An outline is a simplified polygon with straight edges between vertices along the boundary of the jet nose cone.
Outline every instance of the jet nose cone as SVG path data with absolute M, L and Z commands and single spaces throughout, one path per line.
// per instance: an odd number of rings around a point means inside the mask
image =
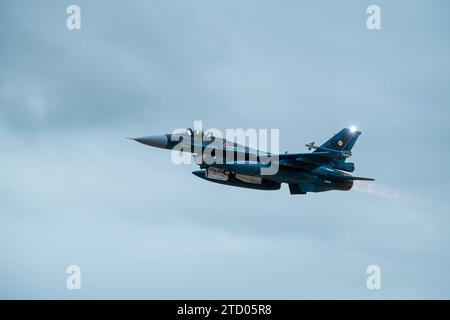
M 168 139 L 166 135 L 154 135 L 156 136 L 151 136 L 135 138 L 134 140 L 143 144 L 151 146 L 160 148 L 164 148 L 166 147 L 168 143 Z

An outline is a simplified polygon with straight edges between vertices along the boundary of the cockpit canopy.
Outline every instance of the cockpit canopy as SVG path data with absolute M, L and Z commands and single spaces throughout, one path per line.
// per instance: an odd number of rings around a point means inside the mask
M 206 139 L 211 140 L 209 139 L 214 139 L 214 136 L 212 132 L 207 132 L 205 135 L 205 130 L 195 130 L 195 132 L 192 128 L 188 128 L 187 130 L 186 128 L 186 135 L 191 136 L 200 136 L 205 138 Z

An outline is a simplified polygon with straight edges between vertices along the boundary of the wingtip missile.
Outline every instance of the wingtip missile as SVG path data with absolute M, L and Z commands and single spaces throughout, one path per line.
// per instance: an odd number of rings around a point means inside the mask
M 315 146 L 315 142 L 312 142 L 305 145 L 307 147 L 308 151 L 312 151 L 310 150 L 315 149 L 318 147 Z

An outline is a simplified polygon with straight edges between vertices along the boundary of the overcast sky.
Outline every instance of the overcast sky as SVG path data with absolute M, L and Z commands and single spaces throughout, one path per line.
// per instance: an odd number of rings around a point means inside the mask
M 179 298 L 188 299 L 245 298 L 249 299 L 352 298 L 450 298 L 450 209 L 449 149 L 450 57 L 448 1 L 312 1 L 308 3 L 297 1 L 23 1 L 0 1 L 0 298 Z M 195 166 L 172 164 L 169 152 L 140 145 L 123 137 L 167 133 L 177 128 L 193 126 L 194 120 L 202 120 L 206 128 L 279 128 L 281 151 L 305 152 L 304 143 L 324 141 L 345 126 L 356 125 L 363 132 L 354 149 L 355 175 L 377 178 L 373 185 L 363 184 L 348 192 L 331 192 L 292 197 L 285 185 L 278 191 L 257 191 L 211 184 L 192 175 Z M 381 7 L 382 30 L 370 32 L 366 26 L 366 7 L 372 3 Z M 66 267 L 74 264 L 82 267 L 82 290 L 66 289 Z M 66 27 L 66 6 L 75 3 L 81 7 L 81 30 L 69 31 Z M 382 268 L 382 289 L 370 291 L 366 286 L 366 267 L 375 264 Z

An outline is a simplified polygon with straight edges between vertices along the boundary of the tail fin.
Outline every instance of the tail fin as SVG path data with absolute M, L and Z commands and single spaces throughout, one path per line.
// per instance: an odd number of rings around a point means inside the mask
M 313 152 L 320 152 L 326 150 L 332 150 L 341 152 L 344 151 L 351 151 L 356 141 L 361 133 L 362 132 L 357 130 L 353 128 L 343 128 L 340 132 L 336 134 Z

